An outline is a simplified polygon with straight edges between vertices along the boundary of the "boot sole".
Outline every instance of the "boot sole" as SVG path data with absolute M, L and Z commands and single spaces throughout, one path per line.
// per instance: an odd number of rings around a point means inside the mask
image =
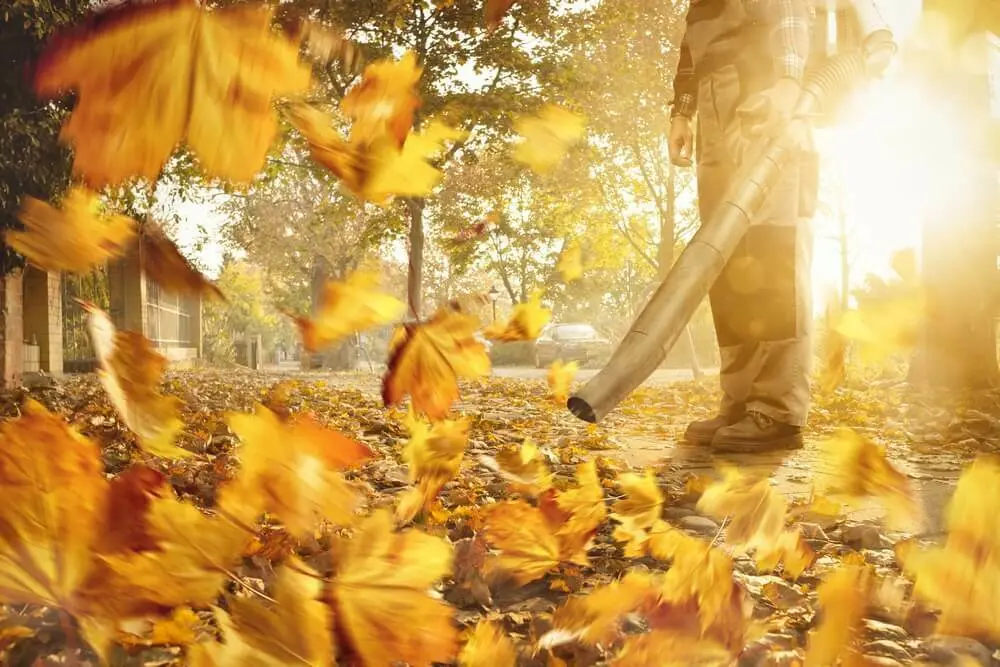
M 714 440 L 715 434 L 716 433 L 694 434 L 686 432 L 683 437 L 683 441 L 687 444 L 700 447 L 706 447 L 711 446 Z
M 789 451 L 803 448 L 803 440 L 801 434 L 797 434 L 765 441 L 751 442 L 739 440 L 720 440 L 716 438 L 712 440 L 711 447 L 713 451 L 721 453 L 764 453 L 776 451 Z

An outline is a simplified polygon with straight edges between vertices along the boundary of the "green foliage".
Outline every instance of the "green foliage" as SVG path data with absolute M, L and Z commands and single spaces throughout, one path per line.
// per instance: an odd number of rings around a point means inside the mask
M 69 152 L 58 142 L 59 130 L 65 109 L 54 103 L 41 103 L 34 97 L 29 78 L 31 68 L 49 34 L 79 17 L 88 3 L 84 0 L 46 1 L 16 0 L 4 3 L 0 14 L 0 229 L 20 227 L 16 215 L 22 195 L 28 195 L 47 200 L 57 197 L 68 185 L 70 170 Z M 5 274 L 23 264 L 23 259 L 4 245 L 0 254 L 0 273 Z

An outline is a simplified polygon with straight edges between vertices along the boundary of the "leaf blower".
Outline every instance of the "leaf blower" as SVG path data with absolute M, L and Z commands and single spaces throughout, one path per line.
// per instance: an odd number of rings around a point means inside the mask
M 835 41 L 814 39 L 814 46 L 821 50 L 819 63 L 811 68 L 791 120 L 779 135 L 759 139 L 747 155 L 752 156 L 736 174 L 723 200 L 712 217 L 704 222 L 653 295 L 603 369 L 567 401 L 567 407 L 578 418 L 593 423 L 600 420 L 646 379 L 664 360 L 742 239 L 784 167 L 800 148 L 800 140 L 815 118 L 833 119 L 835 110 L 848 94 L 870 79 L 880 76 L 888 66 L 896 48 L 892 35 L 873 0 L 852 0 L 845 10 L 843 4 L 819 13 L 817 36 L 838 35 Z M 829 30 L 832 21 L 837 30 Z

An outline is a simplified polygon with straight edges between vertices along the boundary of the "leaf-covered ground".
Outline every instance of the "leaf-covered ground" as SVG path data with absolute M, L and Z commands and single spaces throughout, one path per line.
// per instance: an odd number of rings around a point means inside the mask
M 716 475 L 716 464 L 705 452 L 677 445 L 678 436 L 688 421 L 712 413 L 715 379 L 701 381 L 641 389 L 598 427 L 578 421 L 550 399 L 544 382 L 493 379 L 464 385 L 457 412 L 471 418 L 467 449 L 457 478 L 445 484 L 434 507 L 415 520 L 422 531 L 445 537 L 454 545 L 454 565 L 441 593 L 456 610 L 455 623 L 470 630 L 481 620 L 494 620 L 521 650 L 520 665 L 601 665 L 610 655 L 600 643 L 561 640 L 553 629 L 553 612 L 577 593 L 586 593 L 629 572 L 660 572 L 668 566 L 648 555 L 629 558 L 606 520 L 590 545 L 588 567 L 566 563 L 526 585 L 482 576 L 488 545 L 483 539 L 484 509 L 518 492 L 496 469 L 495 455 L 505 447 L 534 441 L 552 471 L 555 489 L 571 487 L 578 463 L 594 459 L 609 505 L 624 498 L 614 480 L 633 466 L 651 469 L 664 499 L 662 518 L 678 529 L 721 545 L 727 520 L 705 516 L 695 509 L 700 494 Z M 953 664 L 969 659 L 991 665 L 995 648 L 970 638 L 934 634 L 936 610 L 908 602 L 908 584 L 899 574 L 893 546 L 905 535 L 886 531 L 879 507 L 862 506 L 846 514 L 816 512 L 814 491 L 824 475 L 839 475 L 820 454 L 821 444 L 839 427 L 848 427 L 887 446 L 889 460 L 909 478 L 929 518 L 918 539 L 941 540 L 943 511 L 961 469 L 975 456 L 1000 446 L 997 395 L 963 396 L 952 405 L 913 394 L 902 381 L 881 380 L 818 397 L 804 450 L 785 457 L 743 457 L 734 461 L 744 473 L 771 475 L 776 490 L 793 502 L 789 513 L 818 558 L 798 579 L 758 573 L 757 565 L 744 555 L 734 558 L 734 576 L 753 597 L 752 619 L 767 623 L 768 631 L 740 655 L 740 665 L 795 665 L 804 659 L 809 633 L 823 617 L 817 613 L 817 587 L 826 575 L 860 555 L 880 577 L 879 604 L 868 604 L 854 643 L 864 664 L 885 665 L 922 661 L 931 664 Z M 165 390 L 183 399 L 185 431 L 177 443 L 199 455 L 172 465 L 142 455 L 93 376 L 72 376 L 53 388 L 38 388 L 29 393 L 101 445 L 107 473 L 114 476 L 136 461 L 163 471 L 179 497 L 212 508 L 219 484 L 235 474 L 237 439 L 226 424 L 228 412 L 250 412 L 256 403 L 274 404 L 274 386 L 283 387 L 282 409 L 307 413 L 374 449 L 377 457 L 349 476 L 365 484 L 371 507 L 393 507 L 411 484 L 401 454 L 408 437 L 404 411 L 383 408 L 376 375 L 278 374 L 205 370 L 169 374 Z M 327 535 L 296 540 L 277 527 L 251 544 L 229 588 L 237 595 L 251 587 L 265 594 L 274 584 L 275 566 L 294 553 L 321 574 L 333 568 Z M 51 611 L 9 607 L 0 626 L 0 649 L 6 649 L 4 665 L 27 665 L 64 648 L 66 623 Z M 115 648 L 114 664 L 155 665 L 182 664 L 181 647 L 147 647 L 138 638 L 133 649 Z M 210 635 L 209 612 L 197 609 L 198 618 L 186 625 L 199 637 Z M 4 396 L 3 416 L 16 417 L 27 391 Z M 643 633 L 646 620 L 634 614 L 625 617 L 624 633 Z

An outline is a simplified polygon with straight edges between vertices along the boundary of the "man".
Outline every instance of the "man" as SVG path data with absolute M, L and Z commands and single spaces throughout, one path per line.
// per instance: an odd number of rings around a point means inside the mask
M 799 448 L 809 401 L 811 307 L 809 281 L 812 242 L 808 222 L 815 183 L 814 161 L 807 160 L 803 159 L 786 169 L 709 295 L 720 351 L 722 400 L 718 416 L 689 425 L 685 438 L 724 453 Z M 693 122 L 697 111 L 697 178 L 701 221 L 706 222 L 723 199 L 751 137 L 781 126 L 789 117 L 799 96 L 809 50 L 812 15 L 809 0 L 692 0 L 676 78 L 669 151 L 675 164 L 689 165 L 695 141 Z

